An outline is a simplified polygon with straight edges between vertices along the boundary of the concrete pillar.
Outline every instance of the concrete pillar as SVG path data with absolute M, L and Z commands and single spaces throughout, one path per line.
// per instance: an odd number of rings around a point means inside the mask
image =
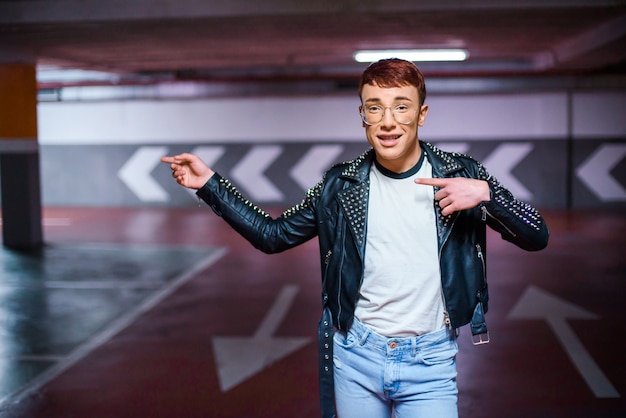
M 5 247 L 22 250 L 37 250 L 43 245 L 42 228 L 39 153 L 37 127 L 37 93 L 36 68 L 34 64 L 10 64 L 0 63 L 0 188 L 1 194 L 3 243 Z

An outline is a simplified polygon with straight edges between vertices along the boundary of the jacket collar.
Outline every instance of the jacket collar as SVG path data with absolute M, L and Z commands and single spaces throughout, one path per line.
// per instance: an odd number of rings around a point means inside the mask
M 425 152 L 428 159 L 433 168 L 433 177 L 449 177 L 451 174 L 463 169 L 463 167 L 454 157 L 453 159 L 454 154 L 443 151 L 432 144 L 420 141 L 422 151 Z
M 463 169 L 463 166 L 454 158 L 452 153 L 445 152 L 430 143 L 420 141 L 421 148 L 433 168 L 434 177 L 447 177 L 456 172 Z M 375 157 L 375 153 L 373 149 L 369 149 L 360 156 L 349 163 L 344 169 L 341 174 L 342 178 L 356 182 L 362 182 L 366 180 Z
M 344 179 L 356 182 L 363 182 L 368 179 L 370 168 L 374 161 L 375 155 L 373 148 L 372 147 L 360 156 L 349 162 L 342 172 L 340 176 Z
M 344 179 L 354 184 L 345 188 L 337 193 L 337 197 L 341 205 L 348 220 L 348 224 L 356 243 L 360 257 L 363 259 L 365 248 L 365 242 L 367 211 L 369 192 L 369 172 L 374 160 L 374 150 L 370 149 L 354 160 L 348 163 L 339 176 Z
M 425 153 L 433 168 L 433 177 L 452 177 L 452 174 L 458 172 L 464 168 L 455 157 L 460 154 L 444 152 L 430 143 L 421 142 L 422 149 Z M 441 207 L 435 202 L 434 206 L 436 213 L 439 250 L 441 251 L 451 232 L 453 226 L 458 215 L 458 212 L 445 216 L 442 213 Z M 436 192 L 439 187 L 435 187 Z

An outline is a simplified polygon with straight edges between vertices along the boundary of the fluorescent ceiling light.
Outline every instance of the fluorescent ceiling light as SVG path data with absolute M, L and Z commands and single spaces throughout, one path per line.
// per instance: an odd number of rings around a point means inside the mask
M 114 83 L 119 81 L 120 75 L 116 74 L 98 71 L 75 69 L 68 69 L 48 67 L 39 67 L 37 70 L 37 81 L 50 83 L 59 82 L 61 83 L 103 81 L 112 82 Z
M 354 55 L 354 59 L 358 62 L 374 62 L 382 59 L 393 58 L 405 59 L 405 60 L 418 62 L 431 61 L 462 61 L 466 60 L 469 54 L 466 50 L 460 49 L 415 49 L 411 50 L 369 50 L 357 51 Z

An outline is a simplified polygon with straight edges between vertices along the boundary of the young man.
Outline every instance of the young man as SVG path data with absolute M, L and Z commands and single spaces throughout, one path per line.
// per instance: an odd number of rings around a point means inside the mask
M 534 208 L 517 200 L 476 161 L 465 155 L 444 152 L 418 139 L 418 128 L 423 126 L 428 110 L 425 85 L 421 72 L 410 62 L 391 58 L 372 64 L 363 73 L 359 89 L 361 101 L 360 111 L 367 139 L 372 149 L 355 160 L 333 166 L 300 204 L 273 219 L 248 201 L 226 180 L 206 166 L 197 156 L 186 154 L 163 158 L 178 183 L 194 190 L 220 216 L 257 248 L 268 253 L 283 251 L 317 236 L 319 241 L 322 277 L 323 311 L 319 329 L 320 393 L 324 417 L 357 418 L 382 418 L 457 417 L 456 352 L 456 329 L 469 323 L 473 335 L 478 342 L 488 341 L 484 314 L 487 310 L 488 294 L 485 266 L 486 224 L 499 232 L 503 238 L 527 250 L 541 250 L 547 245 L 549 233 L 544 221 Z

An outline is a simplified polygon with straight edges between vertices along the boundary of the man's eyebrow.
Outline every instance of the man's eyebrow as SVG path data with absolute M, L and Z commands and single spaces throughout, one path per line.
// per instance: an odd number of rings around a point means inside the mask
M 394 102 L 403 101 L 413 101 L 412 99 L 406 96 L 398 96 L 394 98 Z M 379 98 L 369 98 L 365 100 L 365 103 L 379 103 L 383 101 Z

